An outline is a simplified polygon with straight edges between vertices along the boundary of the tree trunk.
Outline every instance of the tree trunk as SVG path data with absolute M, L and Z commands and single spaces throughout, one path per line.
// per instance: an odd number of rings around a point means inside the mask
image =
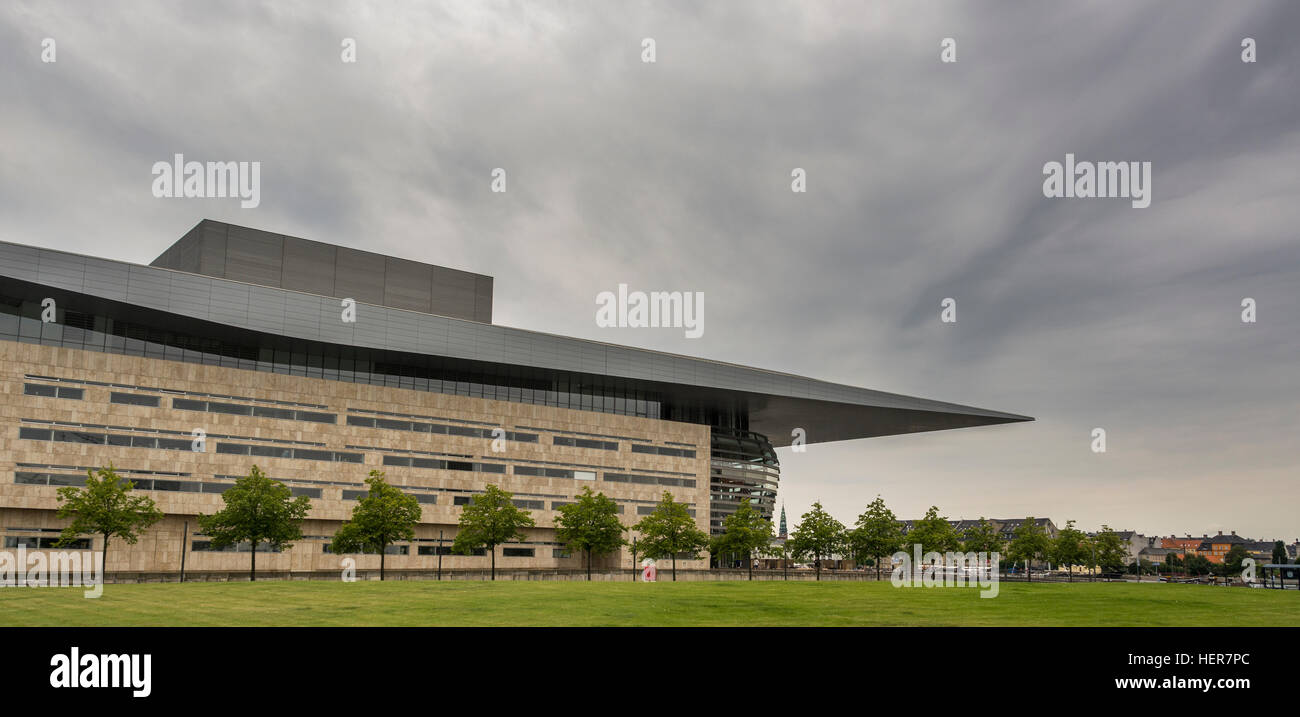
M 591 550 L 589 549 L 585 552 L 587 552 L 587 581 L 591 581 L 592 569 L 592 557 Z
M 495 579 L 495 546 L 490 546 L 491 554 L 491 580 L 494 581 Z
M 1032 569 L 1031 562 L 1028 558 L 1026 561 L 1026 566 L 1027 582 L 1032 582 Z
M 677 581 L 677 562 L 676 553 L 673 554 L 672 564 L 673 582 Z
M 877 583 L 881 580 L 881 556 L 874 556 L 877 577 Z
M 386 550 L 386 546 L 381 546 L 380 556 L 381 560 L 380 573 L 380 578 L 383 582 L 385 578 L 385 566 Z
M 101 580 L 106 580 L 107 568 L 106 556 L 108 544 L 110 536 L 106 534 L 102 536 L 104 537 L 101 553 Z
M 252 541 L 251 559 L 250 576 L 250 582 L 255 580 L 256 563 L 257 541 Z
M 752 582 L 753 576 L 753 557 L 750 553 L 747 557 L 747 562 L 749 569 L 748 579 Z
M 816 579 L 818 582 L 820 579 L 820 574 L 821 570 L 820 559 L 819 555 L 815 555 Z

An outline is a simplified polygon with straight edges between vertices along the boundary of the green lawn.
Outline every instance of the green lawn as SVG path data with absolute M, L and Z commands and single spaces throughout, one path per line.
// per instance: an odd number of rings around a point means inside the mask
M 683 582 L 677 583 L 400 581 L 344 583 L 267 581 L 254 583 L 107 584 L 100 599 L 85 599 L 80 588 L 0 588 L 0 626 L 661 626 L 953 626 L 1201 626 L 1300 625 L 1300 592 L 1153 583 L 1002 584 L 998 598 L 982 599 L 975 588 L 896 588 L 886 582 Z

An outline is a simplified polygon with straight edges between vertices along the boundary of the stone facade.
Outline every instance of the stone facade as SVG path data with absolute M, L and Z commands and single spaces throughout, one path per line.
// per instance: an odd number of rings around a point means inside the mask
M 449 546 L 462 508 L 454 503 L 491 483 L 544 507 L 530 511 L 537 524 L 524 543 L 504 547 L 533 550 L 532 557 L 507 557 L 498 547 L 497 567 L 511 569 L 581 568 L 582 556 L 561 557 L 554 536 L 555 503 L 569 501 L 587 485 L 619 502 L 627 526 L 639 520 L 638 508 L 655 504 L 666 490 L 693 509 L 699 529 L 708 531 L 710 430 L 703 425 L 402 389 L 5 341 L 0 341 L 0 522 L 5 539 L 52 537 L 67 522 L 57 519 L 57 486 L 16 482 L 19 474 L 73 475 L 110 463 L 131 480 L 159 480 L 173 485 L 228 484 L 255 465 L 298 491 L 312 491 L 312 509 L 302 531 L 306 537 L 284 552 L 257 554 L 259 571 L 339 571 L 343 556 L 328 554 L 323 546 L 358 503 L 344 499 L 344 491 L 361 491 L 370 469 L 384 470 L 389 482 L 427 500 L 415 542 L 385 560 L 388 570 L 432 570 L 439 559 L 432 552 L 441 534 Z M 107 572 L 161 572 L 178 570 L 184 549 L 187 571 L 246 571 L 249 553 L 197 550 L 197 515 L 213 513 L 224 505 L 219 493 L 187 490 L 144 490 L 168 517 L 145 532 L 136 546 L 115 539 L 109 546 Z M 493 452 L 491 438 L 348 425 L 348 415 L 400 414 L 405 420 L 533 434 L 537 442 L 506 440 L 503 452 Z M 204 452 L 21 438 L 23 428 L 189 440 L 196 428 L 207 435 Z M 335 414 L 334 424 L 252 415 L 232 415 L 174 408 L 175 399 Z M 220 443 L 361 454 L 360 463 L 220 453 Z M 384 465 L 384 455 L 422 457 L 505 467 L 503 473 Z M 516 466 L 592 472 L 596 480 L 515 474 Z M 443 570 L 487 568 L 487 556 L 443 555 Z M 82 389 L 80 399 L 28 394 L 26 384 Z M 555 444 L 556 436 L 618 443 L 617 451 Z M 695 457 L 634 452 L 632 444 L 692 449 Z M 158 398 L 158 407 L 111 402 L 113 393 Z M 632 567 L 630 550 L 595 562 L 601 568 Z M 377 555 L 354 555 L 358 569 L 378 568 Z M 679 569 L 707 568 L 706 561 L 679 561 Z M 636 476 L 641 482 L 606 481 L 607 474 Z

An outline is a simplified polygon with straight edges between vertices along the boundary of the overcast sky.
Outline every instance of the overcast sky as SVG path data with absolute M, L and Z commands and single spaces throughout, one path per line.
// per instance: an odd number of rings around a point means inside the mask
M 3 3 L 0 15 L 0 240 L 147 263 L 203 217 L 494 275 L 495 323 L 741 363 L 865 387 L 1029 415 L 1037 422 L 782 449 L 782 497 L 792 526 L 815 499 L 847 524 L 879 493 L 901 518 L 919 517 L 931 503 L 952 518 L 1043 516 L 1154 534 L 1231 532 L 1262 538 L 1298 539 L 1300 403 L 1300 4 L 1292 2 L 994 3 L 633 2 L 415 4 L 136 2 Z M 261 161 L 261 206 L 242 210 L 237 199 L 155 199 L 150 167 L 179 153 L 192 160 Z M 621 283 L 634 289 L 705 291 L 705 332 L 597 328 L 594 296 Z M 1045 199 L 1043 165 L 1069 153 L 1081 160 L 1152 162 L 1151 207 L 1135 210 L 1126 199 Z M 940 301 L 957 300 L 957 323 L 940 322 Z M 1107 453 L 1091 452 L 1093 427 L 1107 430 Z M 1258 62 L 1242 63 L 1242 38 L 1256 39 Z M 1242 323 L 1242 298 L 1257 300 L 1257 323 Z M 807 170 L 807 192 L 790 191 L 794 167 Z M 956 40 L 956 63 L 939 61 L 944 37 Z M 507 170 L 507 192 L 491 192 L 491 171 Z M 356 39 L 357 63 L 342 62 L 341 41 Z M 56 40 L 56 63 L 41 62 L 42 39 Z M 642 39 L 655 39 L 656 62 L 642 63 Z

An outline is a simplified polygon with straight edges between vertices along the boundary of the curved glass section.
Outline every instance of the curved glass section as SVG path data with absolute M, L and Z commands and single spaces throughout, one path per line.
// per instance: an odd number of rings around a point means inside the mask
M 710 533 L 717 534 L 723 532 L 723 520 L 737 510 L 746 501 L 769 520 L 773 518 L 780 472 L 779 460 L 771 444 L 764 435 L 750 431 L 713 427 L 711 434 L 711 480 Z

